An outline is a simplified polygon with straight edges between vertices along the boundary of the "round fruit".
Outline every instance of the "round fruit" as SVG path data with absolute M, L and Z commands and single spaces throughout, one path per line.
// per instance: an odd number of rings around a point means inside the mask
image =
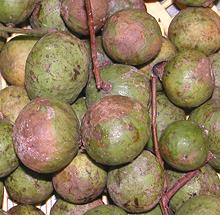
M 61 10 L 61 14 L 66 25 L 73 31 L 79 34 L 84 35 L 88 35 L 89 33 L 87 15 L 86 9 L 85 2 L 84 0 L 64 0 L 62 1 Z M 92 11 L 94 20 L 94 26 L 96 31 L 99 31 L 104 24 L 107 17 L 107 15 L 108 5 L 107 0 L 91 0 Z
M 211 61 L 212 65 L 212 70 L 215 77 L 215 87 L 220 87 L 220 53 L 215 53 L 217 54 L 214 54 L 209 57 Z
M 177 0 L 177 2 L 178 2 L 185 5 L 190 6 L 196 6 L 200 7 L 198 6 L 203 6 L 205 7 L 211 5 L 211 3 L 212 3 L 216 0 Z
M 95 208 L 91 209 L 84 214 L 85 215 L 117 215 L 115 214 L 120 215 L 127 215 L 127 213 L 122 210 L 122 209 L 112 205 L 103 205 L 99 206 Z
M 13 142 L 12 138 L 13 128 L 12 124 L 9 122 L 5 121 L 1 120 L 3 121 L 0 121 L 0 154 L 1 152 L 0 161 L 0 178 L 8 175 L 19 166 L 18 160 L 14 150 Z
M 44 215 L 44 213 L 39 209 L 31 205 L 19 205 L 15 206 L 8 211 L 9 215 Z
M 116 95 L 118 96 L 108 96 L 103 98 L 89 109 L 83 119 L 81 131 L 82 131 L 82 138 L 85 148 L 88 153 L 96 162 L 108 165 L 117 165 L 126 163 L 131 161 L 141 153 L 149 138 L 150 132 L 150 122 L 147 110 L 138 102 L 134 101 L 127 97 Z
M 107 173 L 102 168 L 97 165 L 85 154 L 79 153 L 71 162 L 71 163 L 60 172 L 53 177 L 53 185 L 56 191 L 63 199 L 76 204 L 84 204 L 92 201 L 102 193 L 105 187 L 107 180 Z
M 25 204 L 36 204 L 41 203 L 49 198 L 53 191 L 53 189 L 52 182 L 46 176 L 40 175 L 22 166 L 23 167 L 19 166 L 13 173 L 7 177 L 4 183 L 7 191 L 9 195 L 12 200 L 18 203 Z
M 204 214 L 215 215 L 219 215 L 220 213 L 220 202 L 219 198 L 213 196 L 209 196 L 203 195 L 205 196 L 201 196 L 195 197 L 189 200 L 180 208 L 176 214 L 177 215 L 199 215 Z
M 148 107 L 150 100 L 150 85 L 148 79 L 139 71 L 135 67 L 127 65 L 117 64 L 113 64 L 103 68 L 101 71 L 102 80 L 106 81 L 112 85 L 112 89 L 108 91 L 101 90 L 97 90 L 96 85 L 94 78 L 91 78 L 87 86 L 86 91 L 86 101 L 88 106 L 92 105 L 99 101 L 102 97 L 113 95 L 118 95 L 127 96 L 142 103 L 143 106 Z
M 4 188 L 3 183 L 0 179 L 0 208 L 2 208 L 3 199 L 4 193 Z
M 103 42 L 104 48 L 108 55 L 118 62 L 126 64 L 137 65 L 145 63 L 150 60 L 154 58 L 159 52 L 161 48 L 162 42 L 162 36 L 160 28 L 155 18 L 148 14 L 144 10 L 136 9 L 127 9 L 118 12 L 111 16 L 107 21 L 104 27 L 103 34 Z
M 2 75 L 9 84 L 20 86 L 24 86 L 25 67 L 27 58 L 30 52 L 34 45 L 38 40 L 37 38 L 30 37 L 26 36 L 22 35 L 24 36 L 17 36 L 5 44 L 5 45 L 0 53 L 0 70 Z
M 162 80 L 164 89 L 169 99 L 175 104 L 182 107 L 189 108 L 195 107 L 200 105 L 206 101 L 212 94 L 214 87 L 214 79 L 211 68 L 211 63 L 208 57 L 201 53 L 195 50 L 188 50 L 179 53 L 166 65 Z
M 100 200 L 99 199 L 94 201 L 93 202 L 81 205 L 77 205 L 64 201 L 60 199 L 59 199 L 51 209 L 50 215 L 85 215 L 85 214 L 87 211 L 100 205 L 103 205 L 103 202 Z
M 26 87 L 28 94 L 31 99 L 38 97 L 49 97 L 56 98 L 63 101 L 71 103 L 76 99 L 86 84 L 88 77 L 88 71 L 89 61 L 88 52 L 83 41 L 80 40 L 74 36 L 63 32 L 54 32 L 46 35 L 39 40 L 33 48 L 28 57 L 26 66 L 25 81 Z
M 160 207 L 158 204 L 158 206 L 147 212 L 143 213 L 133 214 L 134 213 L 128 215 L 162 215 L 162 212 Z M 174 214 L 171 212 L 170 212 L 170 215 Z
M 184 49 L 195 49 L 199 51 L 203 52 L 207 55 L 214 53 L 220 48 L 220 33 L 219 35 L 220 27 L 220 17 L 213 11 L 209 8 L 187 8 L 180 11 L 175 17 L 172 21 L 169 27 L 169 32 L 168 32 L 170 40 L 173 42 L 180 51 Z
M 77 153 L 80 139 L 79 130 L 79 125 L 78 120 L 70 105 L 61 102 L 57 100 L 38 98 L 31 102 L 22 110 L 17 119 L 14 127 L 13 134 L 14 144 L 17 155 L 24 164 L 24 165 L 33 170 L 40 173 L 51 173 L 60 170 L 70 162 Z
M 160 147 L 160 151 L 163 158 L 170 166 L 178 170 L 183 171 L 188 171 L 200 168 L 205 162 L 207 158 L 208 154 L 208 148 L 207 139 L 205 135 L 198 125 L 189 121 L 177 121 L 170 124 L 164 131 L 161 136 L 159 143 Z

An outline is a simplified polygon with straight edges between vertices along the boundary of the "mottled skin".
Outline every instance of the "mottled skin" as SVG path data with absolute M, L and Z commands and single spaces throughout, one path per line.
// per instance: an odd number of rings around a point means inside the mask
M 172 198 L 170 202 L 170 207 L 171 207 L 173 211 L 177 211 L 187 200 L 194 197 L 194 196 L 205 195 L 215 195 L 216 197 L 220 197 L 220 180 L 216 172 L 208 164 L 200 169 L 199 175 L 196 176 L 192 179 L 185 185 L 179 190 L 177 192 Z M 166 173 L 168 183 L 168 187 L 170 187 L 174 185 L 178 179 L 182 177 L 184 173 L 176 172 L 169 170 Z
M 87 21 L 87 15 L 85 5 L 85 1 L 83 0 L 63 0 L 61 6 L 61 17 L 62 15 L 64 21 L 69 28 L 71 30 L 81 35 L 89 35 L 89 31 Z M 91 0 L 92 12 L 93 12 L 94 22 L 95 31 L 99 31 L 106 21 L 108 8 L 108 4 L 107 0 Z
M 177 0 L 177 2 L 178 2 L 185 5 L 190 6 L 195 6 L 199 7 L 200 6 L 204 6 L 204 7 L 208 6 L 216 0 Z
M 88 153 L 96 162 L 112 166 L 126 163 L 131 161 L 140 154 L 149 139 L 150 133 L 150 122 L 147 110 L 138 102 L 134 101 L 127 97 L 116 95 L 118 96 L 108 96 L 103 98 L 89 109 L 83 119 L 81 130 L 82 134 L 82 139 L 85 148 Z
M 169 38 L 176 46 L 179 50 L 188 49 L 195 49 L 202 52 L 207 55 L 214 53 L 220 48 L 220 17 L 213 11 L 209 8 L 192 8 L 188 8 L 180 11 L 180 12 L 172 21 L 169 27 L 169 33 L 168 31 Z
M 167 126 L 167 127 L 162 134 L 159 143 L 160 147 L 160 151 L 163 158 L 170 166 L 180 171 L 188 171 L 192 170 L 197 169 L 202 166 L 205 162 L 207 158 L 208 152 L 208 147 L 207 138 L 203 131 L 197 124 L 190 121 L 176 121 Z
M 80 137 L 79 136 L 79 123 L 77 118 L 70 105 L 61 102 L 57 100 L 38 98 L 28 104 L 20 113 L 16 121 L 13 132 L 13 139 L 16 152 L 21 161 L 29 168 L 40 173 L 51 173 L 60 170 L 70 162 L 77 153 L 79 146 Z
M 99 199 L 89 203 L 80 205 L 76 205 L 65 201 L 60 199 L 59 200 L 58 199 L 52 208 L 51 207 L 50 215 L 84 215 L 87 211 L 100 205 L 103 205 L 103 202 Z
M 19 163 L 18 164 L 18 159 L 15 153 L 13 143 L 12 136 L 13 130 L 13 126 L 10 122 L 3 120 L 1 120 L 0 123 L 0 166 L 0 178 L 4 177 L 8 175 L 14 170 L 18 167 Z
M 50 97 L 58 99 L 69 103 L 73 103 L 80 93 L 86 84 L 88 77 L 88 73 L 89 59 L 88 52 L 83 41 L 80 40 L 74 36 L 67 33 L 61 32 L 54 32 L 46 35 L 39 40 L 33 48 L 28 57 L 26 66 L 25 77 L 25 83 L 28 94 L 31 99 L 38 97 Z
M 203 196 L 198 196 L 193 198 L 189 200 L 177 211 L 176 215 L 207 215 L 205 214 L 212 215 L 219 215 L 220 213 L 220 199 L 214 196 L 213 196 L 201 195 Z
M 212 94 L 214 87 L 214 77 L 211 68 L 211 63 L 208 57 L 207 57 L 202 53 L 198 51 L 194 50 L 187 50 L 178 53 L 165 67 L 165 69 L 162 80 L 163 86 L 166 93 L 169 99 L 175 104 L 182 107 L 186 108 L 190 108 L 198 106 L 205 102 Z
M 15 206 L 8 211 L 8 214 L 11 215 L 44 215 L 44 213 L 39 209 L 31 205 L 18 205 L 16 206 Z
M 220 123 L 219 125 L 220 117 L 220 100 L 214 99 L 207 102 L 198 108 L 193 111 L 190 116 L 190 119 L 200 125 L 205 131 L 208 135 L 208 138 L 209 150 L 213 153 L 214 157 L 209 163 L 215 168 L 220 169 Z
M 150 85 L 148 79 L 138 70 L 133 66 L 118 64 L 113 64 L 103 68 L 101 71 L 101 76 L 103 80 L 111 84 L 112 86 L 111 90 L 107 91 L 101 90 L 97 90 L 96 85 L 94 78 L 90 79 L 87 85 L 86 92 L 86 102 L 89 107 L 97 102 L 102 98 L 106 96 L 114 95 L 118 95 L 127 96 L 142 103 L 143 106 L 148 107 L 150 100 Z
M 128 212 L 133 213 L 147 212 L 156 206 L 162 194 L 164 182 L 164 172 L 157 159 L 151 152 L 147 151 L 143 151 L 133 162 L 125 166 L 115 169 L 110 170 L 108 174 L 107 186 L 108 192 L 110 196 L 114 203 L 124 209 Z
M 4 193 L 4 188 L 3 181 L 0 180 L 0 208 L 2 208 L 3 199 Z
M 158 204 L 158 206 L 147 212 L 143 213 L 134 214 L 134 213 L 128 215 L 162 215 L 162 212 L 160 207 Z M 170 215 L 174 214 L 171 212 L 170 212 Z
M 215 87 L 220 87 L 220 53 L 215 53 L 217 54 L 214 54 L 209 57 L 211 61 L 212 65 L 212 69 L 215 79 Z
M 53 177 L 53 185 L 56 191 L 64 200 L 77 204 L 85 204 L 94 200 L 102 193 L 104 189 L 107 182 L 107 172 L 90 159 L 87 155 L 83 153 L 79 153 L 71 162 L 71 163 L 60 172 Z
M 0 53 L 0 71 L 2 75 L 7 82 L 12 85 L 20 86 L 24 87 L 25 66 L 27 58 L 30 52 L 34 45 L 38 40 L 37 38 L 25 36 L 17 36 L 14 38 L 6 43 Z
M 53 191 L 53 187 L 49 177 L 48 177 L 44 175 L 40 175 L 35 172 L 32 171 L 23 166 L 19 166 L 13 173 L 8 176 L 4 182 L 5 187 L 11 199 L 16 202 L 22 204 L 38 204 L 43 202 L 48 199 L 51 195 Z
M 8 24 L 10 23 L 14 24 L 18 24 L 24 21 L 29 17 L 33 10 L 35 5 L 36 4 L 38 0 L 1 0 L 0 15 L 0 22 L 3 23 Z
M 36 7 L 33 12 L 30 20 L 31 22 L 31 26 L 34 28 L 55 29 L 60 30 L 60 31 L 64 31 L 67 30 L 63 20 L 60 15 L 61 1 L 59 0 L 41 0 L 39 3 L 40 7 L 39 5 L 40 8 Z
M 119 11 L 109 18 L 106 23 L 103 30 L 103 45 L 105 50 L 108 55 L 116 61 L 120 63 L 128 64 L 133 65 L 139 65 L 147 62 L 154 58 L 159 52 L 161 48 L 162 42 L 162 36 L 160 28 L 155 18 L 150 15 L 143 10 L 139 9 L 124 9 L 126 10 Z
M 91 209 L 84 214 L 85 215 L 127 215 L 127 213 L 120 208 L 113 205 L 103 205 L 99 206 L 95 208 Z

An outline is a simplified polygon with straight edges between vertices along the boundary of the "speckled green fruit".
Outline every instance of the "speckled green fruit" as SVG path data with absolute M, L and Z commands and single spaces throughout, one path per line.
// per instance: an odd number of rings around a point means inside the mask
M 32 12 L 36 3 L 37 3 L 37 0 L 1 0 L 0 15 L 0 22 L 3 23 L 7 24 L 10 23 L 17 24 L 22 22 L 25 21 Z
M 39 209 L 31 205 L 18 205 L 16 206 L 15 206 L 8 211 L 8 214 L 11 215 L 44 215 L 44 213 Z
M 12 200 L 18 203 L 25 204 L 38 204 L 43 202 L 49 198 L 50 197 L 53 190 L 53 186 L 51 180 L 50 182 L 50 178 L 44 175 L 40 175 L 30 170 L 23 166 L 19 166 L 13 173 L 8 176 L 4 182 L 5 187 L 9 195 Z
M 0 70 L 2 75 L 9 84 L 19 86 L 24 86 L 25 66 L 27 58 L 30 52 L 34 45 L 38 40 L 37 38 L 25 36 L 17 36 L 11 40 L 5 44 L 5 45 L 0 53 Z
M 65 31 L 66 29 L 66 27 L 63 20 L 60 15 L 61 0 L 42 0 L 39 2 L 39 6 L 35 8 L 33 12 L 30 20 L 31 22 L 31 26 L 34 28 L 52 29 L 56 29 L 61 31 Z
M 193 198 L 189 200 L 177 211 L 176 215 L 206 215 L 204 214 L 213 215 L 219 215 L 220 213 L 220 199 L 216 197 L 212 196 L 205 195 L 201 196 L 198 196 Z
M 53 99 L 49 99 L 37 98 L 29 103 L 20 113 L 16 121 L 13 131 L 14 146 L 19 159 L 29 168 L 40 173 L 50 173 L 58 171 L 65 167 L 74 157 L 77 153 L 79 146 L 80 140 L 79 127 L 79 123 L 77 118 L 70 105 L 61 102 Z
M 172 210 L 176 212 L 187 200 L 194 197 L 194 196 L 205 195 L 215 195 L 216 197 L 220 197 L 220 180 L 216 172 L 208 165 L 204 166 L 200 170 L 199 174 L 192 179 L 185 185 L 179 190 L 178 190 L 172 198 L 170 202 L 170 208 L 172 208 Z M 182 177 L 184 173 L 175 172 L 170 170 L 169 169 L 166 173 L 168 183 L 168 187 L 169 187 L 173 186 L 176 181 Z
M 3 181 L 0 180 L 0 208 L 2 208 L 3 199 L 4 193 L 4 188 Z
M 9 214 L 4 211 L 0 209 L 0 215 L 7 215 Z
M 186 108 L 190 108 L 198 106 L 205 102 L 212 94 L 214 87 L 214 77 L 211 68 L 211 63 L 208 57 L 201 53 L 195 50 L 187 50 L 179 53 L 165 66 L 165 70 L 163 76 L 162 81 L 164 89 L 169 99 L 175 104 L 182 107 Z
M 200 6 L 204 6 L 204 7 L 208 6 L 216 0 L 177 0 L 177 2 L 178 2 L 185 5 L 190 6 L 195 6 L 199 7 Z
M 85 215 L 127 215 L 127 213 L 120 208 L 112 205 L 103 205 L 99 206 L 95 208 L 91 209 L 84 214 Z
M 180 13 L 175 16 L 170 25 L 168 34 L 170 39 L 176 46 L 180 51 L 184 49 L 195 49 L 202 52 L 207 55 L 214 53 L 220 48 L 220 33 L 219 35 L 220 27 L 220 17 L 213 11 L 209 8 L 190 8 L 190 7 L 180 11 Z
M 215 53 L 217 54 L 214 54 L 209 57 L 211 61 L 212 65 L 212 69 L 215 79 L 215 87 L 220 87 L 220 53 Z
M 143 213 L 134 214 L 134 213 L 128 215 L 162 215 L 162 212 L 160 207 L 158 204 L 158 206 L 147 212 Z M 171 212 L 170 212 L 170 215 L 174 214 Z
M 83 41 L 80 40 L 74 36 L 63 32 L 54 32 L 46 35 L 39 40 L 35 45 L 29 55 L 27 61 L 26 65 L 25 78 L 25 83 L 28 94 L 31 99 L 38 97 L 50 97 L 58 99 L 66 102 L 71 103 L 76 99 L 86 84 L 88 77 L 88 71 L 89 61 L 88 52 Z
M 89 107 L 97 102 L 102 98 L 106 96 L 114 95 L 118 95 L 127 96 L 135 100 L 139 101 L 142 105 L 146 107 L 149 105 L 150 95 L 150 84 L 147 78 L 138 70 L 133 66 L 118 64 L 113 64 L 103 68 L 101 71 L 101 76 L 103 80 L 111 84 L 112 86 L 111 90 L 107 91 L 101 90 L 97 90 L 96 85 L 94 78 L 91 78 L 87 86 L 86 91 L 86 102 Z
M 4 118 L 14 123 L 21 110 L 27 105 L 30 101 L 27 94 L 26 90 L 22 87 L 16 86 L 10 86 L 0 90 L 0 111 L 3 115 Z
M 163 191 L 164 181 L 164 172 L 157 159 L 151 152 L 147 151 L 143 151 L 133 162 L 125 166 L 120 167 L 116 169 L 111 170 L 108 174 L 107 186 L 108 192 L 111 198 L 115 204 L 124 209 L 128 212 L 133 213 L 137 213 L 146 212 L 150 210 L 156 206 L 161 196 Z
M 200 168 L 205 162 L 207 158 L 208 154 L 208 147 L 207 138 L 203 131 L 197 124 L 190 121 L 177 121 L 170 124 L 164 131 L 161 136 L 159 143 L 160 147 L 160 151 L 163 158 L 170 166 L 178 170 L 183 171 L 188 171 Z
M 0 161 L 0 178 L 8 175 L 14 170 L 18 167 L 19 163 L 18 164 L 18 159 L 15 153 L 13 143 L 12 136 L 13 130 L 13 126 L 10 122 L 3 120 L 1 120 L 0 123 L 0 154 L 1 152 Z
M 147 109 L 138 102 L 124 96 L 108 96 L 103 98 L 88 110 L 83 119 L 81 130 L 82 132 L 82 140 L 85 148 L 88 153 L 96 162 L 107 165 L 117 165 L 126 163 L 131 161 L 141 153 L 149 138 L 150 134 L 150 121 Z
M 108 55 L 116 61 L 120 63 L 128 64 L 133 65 L 139 65 L 147 62 L 154 58 L 159 52 L 161 48 L 162 42 L 162 36 L 160 28 L 157 22 L 154 17 L 153 17 L 145 11 L 140 9 L 127 9 L 118 12 L 112 15 L 107 21 L 104 27 L 103 32 L 103 44 L 104 48 Z
M 71 162 L 71 163 L 60 172 L 53 177 L 53 185 L 57 193 L 64 199 L 69 202 L 77 204 L 85 204 L 94 200 L 102 193 L 104 189 L 107 182 L 107 172 L 102 168 L 92 161 L 87 155 L 83 153 L 79 153 Z

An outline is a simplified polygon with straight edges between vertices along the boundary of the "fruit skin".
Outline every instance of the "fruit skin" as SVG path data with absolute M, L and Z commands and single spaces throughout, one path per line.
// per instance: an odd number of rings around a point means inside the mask
M 112 89 L 109 91 L 97 90 L 96 85 L 94 78 L 91 78 L 88 83 L 86 89 L 86 102 L 89 107 L 97 102 L 102 98 L 106 96 L 114 95 L 118 95 L 127 96 L 142 103 L 143 106 L 148 107 L 150 100 L 150 85 L 148 79 L 138 70 L 133 66 L 118 64 L 113 64 L 103 68 L 101 71 L 101 78 L 112 85 Z
M 87 16 L 85 2 L 84 0 L 63 0 L 61 6 L 61 15 L 63 19 L 66 24 L 70 29 L 71 30 L 81 35 L 89 35 Z M 94 19 L 94 23 L 95 31 L 99 31 L 104 24 L 107 17 L 107 15 L 108 5 L 107 0 L 91 0 L 92 10 Z
M 8 211 L 9 215 L 44 215 L 44 213 L 39 209 L 31 205 L 19 205 L 15 206 Z
M 39 1 L 37 0 L 1 0 L 0 15 L 0 22 L 6 24 L 12 23 L 14 24 L 18 24 L 24 21 L 29 17 L 33 10 L 35 6 L 35 4 Z
M 138 101 L 134 101 L 127 97 L 117 95 L 115 96 L 108 96 L 103 98 L 91 107 L 84 116 L 81 129 L 82 135 L 82 141 L 87 152 L 96 162 L 111 166 L 123 164 L 131 161 L 140 154 L 149 139 L 150 131 L 150 122 L 147 110 Z
M 12 122 L 13 123 L 15 123 L 15 121 L 20 112 L 30 101 L 27 94 L 26 90 L 22 87 L 16 86 L 10 86 L 0 90 L 0 111 L 3 115 L 4 118 Z
M 60 170 L 64 167 L 74 158 L 78 151 L 80 138 L 78 120 L 70 105 L 61 102 L 57 100 L 38 98 L 29 103 L 20 113 L 16 121 L 13 131 L 14 146 L 18 156 L 24 165 L 33 170 L 40 173 L 51 173 Z
M 95 208 L 91 209 L 84 214 L 85 215 L 127 215 L 127 213 L 120 208 L 113 205 L 103 205 L 99 206 Z
M 211 63 L 208 57 L 207 57 L 202 53 L 195 50 L 187 50 L 179 53 L 165 66 L 165 70 L 163 76 L 162 81 L 164 89 L 169 99 L 176 105 L 186 108 L 190 108 L 198 106 L 205 102 L 212 94 L 214 87 L 214 77 L 211 68 Z
M 172 123 L 166 128 L 162 134 L 159 142 L 160 150 L 161 155 L 166 162 L 172 167 L 180 171 L 189 171 L 200 168 L 205 162 L 207 158 L 208 154 L 208 147 L 207 138 L 203 131 L 197 124 L 190 121 L 185 121 L 177 121 Z
M 0 208 L 2 208 L 3 198 L 4 192 L 4 188 L 3 181 L 0 180 Z
M 50 197 L 53 191 L 53 188 L 52 183 L 48 177 L 43 175 L 40 175 L 30 170 L 23 166 L 19 166 L 13 173 L 8 176 L 4 182 L 5 187 L 9 195 L 12 200 L 18 203 L 25 204 L 37 204 L 41 203 L 46 200 Z
M 216 172 L 208 164 L 200 169 L 199 175 L 196 176 L 185 185 L 179 190 L 177 192 L 172 198 L 170 202 L 170 207 L 173 211 L 177 211 L 187 200 L 196 196 L 203 195 L 215 195 L 216 197 L 220 197 L 220 180 Z M 177 172 L 171 171 L 173 170 L 167 170 L 166 173 L 168 183 L 168 187 L 170 187 L 174 185 L 179 178 L 183 176 L 183 173 Z
M 0 53 L 0 70 L 2 75 L 7 82 L 12 85 L 20 86 L 24 87 L 25 66 L 27 58 L 31 50 L 35 44 L 38 40 L 37 38 L 25 36 L 23 35 L 21 36 L 17 36 L 5 44 L 1 52 Z
M 1 120 L 0 123 L 0 150 L 1 154 L 0 159 L 0 178 L 4 177 L 8 175 L 17 168 L 19 164 L 18 159 L 15 153 L 13 143 L 12 136 L 13 130 L 13 126 L 10 122 L 3 120 Z
M 146 212 L 156 206 L 162 194 L 164 182 L 164 172 L 157 159 L 151 152 L 147 151 L 143 151 L 133 162 L 125 166 L 115 169 L 111 170 L 108 174 L 107 186 L 108 192 L 110 196 L 114 203 L 127 211 L 127 212 L 134 213 Z
M 176 15 L 170 24 L 168 34 L 169 38 L 180 51 L 187 49 L 195 49 L 199 51 L 204 52 L 204 54 L 209 55 L 215 53 L 220 47 L 220 36 L 219 32 L 220 28 L 220 17 L 213 11 L 209 8 L 187 8 L 180 11 L 180 13 Z
M 55 204 L 51 209 L 50 215 L 84 215 L 87 211 L 100 205 L 103 205 L 103 203 L 100 199 L 93 201 L 93 202 L 81 205 L 76 205 L 62 200 L 62 199 L 58 199 Z
M 178 2 L 185 5 L 190 6 L 199 6 L 197 7 L 201 6 L 205 6 L 204 7 L 208 6 L 213 2 L 216 0 L 177 0 L 177 2 Z
M 128 64 L 133 65 L 139 65 L 147 62 L 154 58 L 159 52 L 161 48 L 162 44 L 162 36 L 160 28 L 155 18 L 148 14 L 144 10 L 136 9 L 127 9 L 125 10 L 119 11 L 110 17 L 107 21 L 104 27 L 103 32 L 103 45 L 105 50 L 108 55 L 116 61 L 120 63 Z
M 215 79 L 215 87 L 220 87 L 220 53 L 215 53 L 217 54 L 214 54 L 210 56 L 209 57 L 211 61 L 212 65 L 212 69 Z
M 105 187 L 107 180 L 107 174 L 105 170 L 100 167 L 95 163 L 85 154 L 79 153 L 71 162 L 71 163 L 60 172 L 53 177 L 53 185 L 57 193 L 65 200 L 72 203 L 79 204 L 85 204 L 92 201 L 102 193 Z
M 176 215 L 202 215 L 200 214 L 219 215 L 220 213 L 220 199 L 214 196 L 208 196 L 204 195 L 202 196 L 198 196 L 193 198 L 189 200 L 177 211 Z
M 46 35 L 39 40 L 35 45 L 29 55 L 27 61 L 25 73 L 25 83 L 28 94 L 31 99 L 38 97 L 54 97 L 58 99 L 69 103 L 73 103 L 80 93 L 86 84 L 88 77 L 88 71 L 89 61 L 88 52 L 83 41 L 80 40 L 74 36 L 67 33 L 61 32 L 54 32 Z
M 158 206 L 147 212 L 143 213 L 134 214 L 134 213 L 128 215 L 162 215 L 162 212 L 160 207 L 158 204 Z M 171 212 L 170 212 L 170 215 L 174 214 Z

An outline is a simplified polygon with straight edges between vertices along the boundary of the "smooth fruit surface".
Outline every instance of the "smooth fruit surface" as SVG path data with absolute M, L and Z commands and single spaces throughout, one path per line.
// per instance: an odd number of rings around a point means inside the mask
M 120 208 L 112 205 L 101 205 L 86 212 L 85 215 L 127 215 L 127 213 Z

